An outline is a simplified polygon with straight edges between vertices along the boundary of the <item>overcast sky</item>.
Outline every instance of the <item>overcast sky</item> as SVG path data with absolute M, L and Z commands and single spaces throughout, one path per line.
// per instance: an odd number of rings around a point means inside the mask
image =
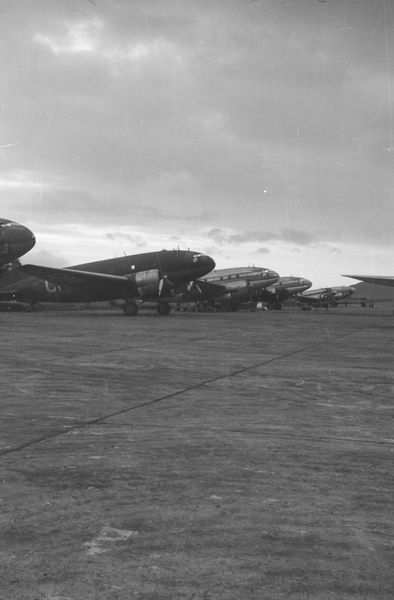
M 37 236 L 36 248 L 23 260 L 53 266 L 63 266 L 120 255 L 181 246 L 205 252 L 215 258 L 218 268 L 251 264 L 273 268 L 283 275 L 300 275 L 310 278 L 315 286 L 353 283 L 339 276 L 344 272 L 394 275 L 394 150 L 393 146 L 394 52 L 394 3 L 388 0 L 35 0 L 0 0 L 0 162 L 0 216 L 26 224 Z

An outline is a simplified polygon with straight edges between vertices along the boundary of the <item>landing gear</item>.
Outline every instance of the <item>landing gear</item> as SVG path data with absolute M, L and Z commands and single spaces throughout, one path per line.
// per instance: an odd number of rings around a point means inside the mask
M 123 311 L 125 316 L 136 316 L 138 312 L 139 308 L 139 307 L 136 303 L 132 301 L 128 301 L 123 307 Z
M 157 306 L 157 313 L 160 315 L 164 316 L 169 314 L 171 310 L 171 307 L 169 303 L 165 301 L 160 301 Z

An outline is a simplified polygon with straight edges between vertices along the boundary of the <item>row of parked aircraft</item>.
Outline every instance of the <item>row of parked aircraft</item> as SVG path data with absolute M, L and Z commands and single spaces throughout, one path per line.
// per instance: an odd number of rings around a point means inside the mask
M 307 279 L 299 277 L 281 277 L 273 270 L 257 267 L 246 267 L 215 270 L 215 261 L 205 254 L 189 250 L 164 250 L 114 258 L 62 268 L 53 268 L 29 264 L 23 265 L 17 260 L 35 246 L 35 236 L 29 229 L 13 221 L 0 218 L 0 301 L 26 303 L 33 305 L 38 302 L 81 303 L 122 300 L 125 316 L 134 316 L 145 302 L 156 302 L 158 314 L 167 315 L 173 303 L 191 302 L 208 304 L 223 312 L 235 311 L 246 302 L 262 302 L 272 309 L 280 309 L 284 301 L 293 296 L 304 306 L 309 304 L 328 306 L 350 297 L 355 291 L 354 287 L 347 286 L 310 290 L 312 283 Z M 350 275 L 348 276 L 368 281 L 375 278 L 365 278 Z M 394 278 L 388 278 L 390 282 L 385 285 L 394 285 Z M 379 278 L 380 284 L 388 279 Z

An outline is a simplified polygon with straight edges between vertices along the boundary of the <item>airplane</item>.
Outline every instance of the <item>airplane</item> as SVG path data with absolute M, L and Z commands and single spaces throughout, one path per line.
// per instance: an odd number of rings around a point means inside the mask
M 164 250 L 120 257 L 72 266 L 67 268 L 53 268 L 28 264 L 15 266 L 0 283 L 0 300 L 26 302 L 32 306 L 37 302 L 74 303 L 85 303 L 110 300 L 124 300 L 123 311 L 126 316 L 135 316 L 145 301 L 156 301 L 159 315 L 169 314 L 171 307 L 167 300 L 183 289 L 191 282 L 211 271 L 215 266 L 214 259 L 204 254 L 188 250 L 177 250 Z
M 344 275 L 342 276 L 347 277 L 359 280 L 368 283 L 387 286 L 394 287 L 394 277 L 377 276 L 351 275 Z
M 0 274 L 9 270 L 12 262 L 25 254 L 34 247 L 36 242 L 34 234 L 26 227 L 8 219 L 0 218 Z
M 179 302 L 207 302 L 222 312 L 238 311 L 243 301 L 250 301 L 253 295 L 260 290 L 273 284 L 279 279 L 279 275 L 274 271 L 260 267 L 239 267 L 237 268 L 230 268 L 213 271 L 207 275 L 195 281 L 182 293 L 177 295 L 173 300 Z
M 328 309 L 329 306 L 333 307 L 337 306 L 338 302 L 344 300 L 346 305 L 347 299 L 351 297 L 356 291 L 355 287 L 347 286 L 339 286 L 335 287 L 331 287 L 309 290 L 298 295 L 295 297 L 303 309 L 307 305 L 313 305 L 317 308 L 322 306 Z
M 268 308 L 272 310 L 281 310 L 282 306 L 282 302 L 286 300 L 291 296 L 300 294 L 312 286 L 312 282 L 305 278 L 290 276 L 287 277 L 281 277 L 272 285 L 258 292 L 258 300 L 268 304 Z

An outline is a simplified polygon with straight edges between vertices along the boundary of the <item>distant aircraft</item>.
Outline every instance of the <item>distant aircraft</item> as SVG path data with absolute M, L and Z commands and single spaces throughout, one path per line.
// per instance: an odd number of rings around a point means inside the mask
M 356 291 L 355 287 L 347 286 L 339 286 L 337 287 L 331 287 L 309 290 L 296 296 L 297 301 L 302 305 L 312 305 L 316 307 L 323 307 L 328 308 L 329 306 L 333 307 L 337 306 L 338 302 L 344 300 L 346 305 L 346 300 L 352 296 Z
M 28 228 L 10 220 L 0 218 L 0 278 L 2 272 L 9 270 L 11 263 L 25 254 L 34 247 L 36 241 L 33 233 Z
M 52 268 L 27 264 L 14 269 L 7 273 L 8 277 L 0 281 L 0 299 L 8 301 L 13 300 L 33 304 L 37 302 L 76 303 L 84 303 L 109 300 L 124 300 L 123 312 L 127 316 L 136 315 L 139 309 L 145 301 L 157 301 L 157 312 L 162 315 L 168 314 L 172 308 L 166 299 L 171 298 L 178 292 L 186 288 L 189 282 L 193 281 L 211 271 L 215 266 L 214 259 L 201 253 L 188 250 L 158 251 L 126 256 L 73 266 L 68 268 Z
M 301 278 L 292 276 L 281 277 L 272 285 L 259 291 L 258 295 L 258 299 L 268 304 L 268 308 L 274 310 L 280 310 L 282 307 L 282 302 L 286 300 L 291 296 L 300 294 L 312 286 L 312 282 L 305 278 Z
M 175 297 L 174 300 L 192 302 L 202 302 L 207 301 L 221 312 L 228 312 L 238 310 L 242 302 L 250 301 L 256 292 L 273 284 L 279 279 L 279 275 L 274 271 L 265 268 L 255 267 L 241 267 L 237 268 L 230 268 L 213 271 L 208 275 L 199 279 L 185 291 L 181 294 Z
M 359 280 L 368 283 L 387 286 L 394 287 L 394 277 L 376 276 L 353 275 L 344 275 L 342 276 L 347 277 Z

